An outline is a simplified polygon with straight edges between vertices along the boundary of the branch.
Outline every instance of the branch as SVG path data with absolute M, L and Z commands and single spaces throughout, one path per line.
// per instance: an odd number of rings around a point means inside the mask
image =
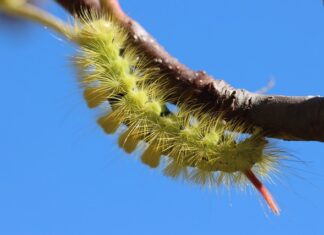
M 26 1 L 21 0 L 19 1 L 11 1 L 13 0 L 7 2 L 1 3 L 0 8 L 0 10 L 2 10 L 7 13 L 10 13 L 11 16 L 14 16 L 26 18 L 34 21 L 38 22 L 43 25 L 51 28 L 57 32 L 65 36 L 70 39 L 73 37 L 73 32 L 72 28 L 68 26 L 59 19 L 52 15 L 31 4 Z
M 167 84 L 174 89 L 176 88 L 177 97 L 170 97 L 174 102 L 179 101 L 180 96 L 180 102 L 189 102 L 195 105 L 202 106 L 207 110 L 216 113 L 221 111 L 225 113 L 225 118 L 229 120 L 238 120 L 242 121 L 248 125 L 262 128 L 266 136 L 288 140 L 309 140 L 324 141 L 324 97 L 312 96 L 296 97 L 272 95 L 265 95 L 249 92 L 243 89 L 235 89 L 222 80 L 215 80 L 203 71 L 194 71 L 179 62 L 165 51 L 138 23 L 126 15 L 122 10 L 117 0 L 55 0 L 68 10 L 72 15 L 81 15 L 84 9 L 109 12 L 128 32 L 133 40 L 132 42 L 137 47 L 152 61 L 155 66 L 159 67 L 161 72 L 167 80 Z

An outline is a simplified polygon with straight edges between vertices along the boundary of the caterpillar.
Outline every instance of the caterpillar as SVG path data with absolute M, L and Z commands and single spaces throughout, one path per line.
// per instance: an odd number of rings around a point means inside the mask
M 68 34 L 70 39 L 79 45 L 79 51 L 73 60 L 78 72 L 79 82 L 84 91 L 84 97 L 90 109 L 105 105 L 108 111 L 102 116 L 98 118 L 97 122 L 107 134 L 115 134 L 119 128 L 123 126 L 125 130 L 119 135 L 118 144 L 125 152 L 130 154 L 139 148 L 144 148 L 141 154 L 142 163 L 152 168 L 162 166 L 164 175 L 213 188 L 222 184 L 245 187 L 250 181 L 261 194 L 273 212 L 279 215 L 279 208 L 269 192 L 258 178 L 269 178 L 271 172 L 277 173 L 281 158 L 281 150 L 262 136 L 261 132 L 256 132 L 248 136 L 241 135 L 247 128 L 239 122 L 233 123 L 224 121 L 221 113 L 213 115 L 199 107 L 193 107 L 189 103 L 178 103 L 175 111 L 168 108 L 168 95 L 174 91 L 166 86 L 165 81 L 150 62 L 142 53 L 129 42 L 130 38 L 120 25 L 107 15 L 95 15 L 91 14 L 80 20 L 70 30 Z

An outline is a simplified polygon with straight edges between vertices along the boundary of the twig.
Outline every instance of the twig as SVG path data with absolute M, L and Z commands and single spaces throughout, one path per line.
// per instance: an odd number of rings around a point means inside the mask
M 37 7 L 33 6 L 33 5 L 26 2 L 17 1 L 15 4 L 15 0 L 11 0 L 11 2 L 9 3 L 4 3 L 0 5 L 0 9 L 4 10 L 6 12 L 10 13 L 10 15 L 14 15 L 18 17 L 22 17 L 41 23 L 41 24 L 49 27 L 61 34 L 66 36 L 68 38 L 72 38 L 73 36 L 72 34 L 73 30 L 69 28 L 69 26 L 65 24 L 60 20 L 52 15 L 44 11 Z
M 269 92 L 269 90 L 271 90 L 275 85 L 276 81 L 274 77 L 270 77 L 270 78 L 267 84 L 265 84 L 267 85 L 263 87 L 256 91 L 255 92 L 255 93 L 260 94 L 265 94 Z
M 202 106 L 216 113 L 221 111 L 226 113 L 225 118 L 229 120 L 238 119 L 244 122 L 248 125 L 259 127 L 263 130 L 266 136 L 290 140 L 309 140 L 324 141 L 324 98 L 317 96 L 303 96 L 298 97 L 292 96 L 265 95 L 249 92 L 243 89 L 235 89 L 222 80 L 216 80 L 202 71 L 197 72 L 190 69 L 180 63 L 166 52 L 136 21 L 125 15 L 119 5 L 117 0 L 106 0 L 103 8 L 100 4 L 100 0 L 55 0 L 67 9 L 72 15 L 81 15 L 84 9 L 107 12 L 118 20 L 125 28 L 129 33 L 135 45 L 158 67 L 163 75 L 167 74 L 166 78 L 169 86 L 176 89 L 176 101 L 181 97 L 180 102 L 189 102 L 196 105 Z

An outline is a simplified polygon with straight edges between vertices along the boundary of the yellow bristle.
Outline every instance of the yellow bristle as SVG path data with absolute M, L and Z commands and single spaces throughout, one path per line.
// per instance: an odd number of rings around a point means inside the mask
M 113 112 L 109 114 L 100 118 L 97 120 L 98 124 L 102 127 L 107 134 L 111 134 L 115 133 L 117 129 L 118 129 L 121 124 L 121 121 L 117 118 L 116 117 Z
M 151 167 L 151 168 L 155 168 L 159 166 L 161 155 L 161 153 L 157 148 L 155 144 L 150 144 L 146 149 L 142 155 L 141 157 L 141 161 L 145 164 Z
M 121 135 L 120 136 L 118 142 L 119 146 L 125 150 L 125 152 L 130 153 L 132 153 L 136 148 L 140 140 L 140 139 L 135 137 L 131 132 L 133 131 L 129 129 L 126 131 Z
M 94 87 L 96 88 L 91 87 L 90 88 L 86 88 L 84 91 L 84 97 L 87 102 L 89 108 L 94 108 L 98 106 L 109 98 L 108 94 L 107 93 L 103 88 L 99 87 Z

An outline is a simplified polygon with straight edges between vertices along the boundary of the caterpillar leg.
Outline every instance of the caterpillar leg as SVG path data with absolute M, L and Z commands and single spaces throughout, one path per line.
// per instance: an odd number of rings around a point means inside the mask
M 274 214 L 278 215 L 280 214 L 280 210 L 278 206 L 273 198 L 271 194 L 265 186 L 255 175 L 251 170 L 248 170 L 244 172 L 244 173 L 249 180 L 260 193 L 265 200 L 268 205 L 273 212 Z

